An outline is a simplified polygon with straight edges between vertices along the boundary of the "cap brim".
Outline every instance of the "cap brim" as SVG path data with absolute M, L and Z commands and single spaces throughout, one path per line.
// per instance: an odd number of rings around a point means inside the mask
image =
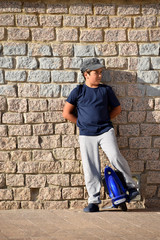
M 101 64 L 96 64 L 98 65 L 90 66 L 87 68 L 90 70 L 96 70 L 101 68 L 105 68 L 105 66 Z

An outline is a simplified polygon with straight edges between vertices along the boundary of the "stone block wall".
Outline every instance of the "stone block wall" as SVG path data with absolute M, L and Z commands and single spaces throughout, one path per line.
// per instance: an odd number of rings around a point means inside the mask
M 39 208 L 49 209 L 60 208 L 75 208 L 84 206 L 87 201 L 87 195 L 85 187 L 78 140 L 78 130 L 75 125 L 63 119 L 62 111 L 65 100 L 69 93 L 75 86 L 83 81 L 79 68 L 84 58 L 97 57 L 105 64 L 107 69 L 103 77 L 103 82 L 112 86 L 122 105 L 122 113 L 114 120 L 114 124 L 120 149 L 130 165 L 132 173 L 140 175 L 141 203 L 148 207 L 160 207 L 160 74 L 160 2 L 154 1 L 147 3 L 141 1 L 131 2 L 126 5 L 126 1 L 90 1 L 86 3 L 82 1 L 67 2 L 53 1 L 48 1 L 0 1 L 0 209 Z M 100 150 L 102 165 L 102 173 L 108 160 Z M 105 202 L 106 197 L 102 188 L 102 198 Z

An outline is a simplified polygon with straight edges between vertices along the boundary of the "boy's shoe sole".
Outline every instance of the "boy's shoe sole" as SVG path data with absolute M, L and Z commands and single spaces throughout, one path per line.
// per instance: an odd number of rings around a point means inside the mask
M 99 212 L 99 208 L 98 205 L 91 203 L 90 204 L 82 210 L 85 212 Z

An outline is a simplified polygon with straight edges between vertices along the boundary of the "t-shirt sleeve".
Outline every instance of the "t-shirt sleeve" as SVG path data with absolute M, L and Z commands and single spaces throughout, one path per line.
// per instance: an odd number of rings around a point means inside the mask
M 77 101 L 78 93 L 77 88 L 74 88 L 71 92 L 67 99 L 66 100 L 66 101 L 75 106 L 77 106 Z
M 120 105 L 120 103 L 115 94 L 111 87 L 109 87 L 108 90 L 108 99 L 110 107 L 112 108 L 116 107 Z

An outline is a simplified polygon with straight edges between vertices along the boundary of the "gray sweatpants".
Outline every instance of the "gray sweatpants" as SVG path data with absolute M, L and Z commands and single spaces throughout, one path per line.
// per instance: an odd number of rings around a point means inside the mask
M 100 145 L 103 151 L 104 151 L 113 167 L 114 167 L 118 170 L 123 174 L 127 184 L 128 188 L 135 187 L 135 183 L 132 178 L 131 174 L 130 169 L 127 162 L 124 157 L 120 153 L 116 138 L 114 129 L 112 128 L 107 132 L 103 134 L 96 136 L 88 136 L 80 135 L 79 138 L 81 155 L 85 179 L 85 182 L 89 197 L 88 199 L 88 203 L 95 203 L 99 204 L 101 202 L 100 200 L 101 178 L 101 169 L 99 155 L 99 147 Z

